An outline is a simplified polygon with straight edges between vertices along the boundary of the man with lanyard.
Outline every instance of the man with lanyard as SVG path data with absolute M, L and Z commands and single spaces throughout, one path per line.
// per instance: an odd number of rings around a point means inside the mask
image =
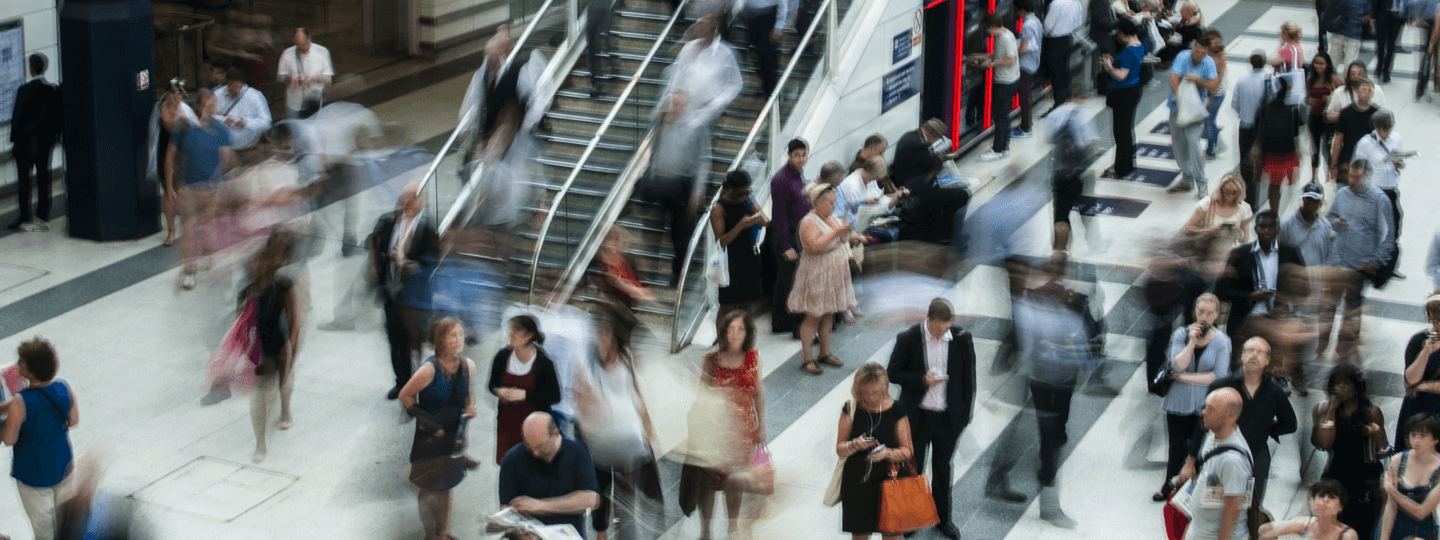
M 1240 172 L 1246 187 L 1246 201 L 1252 209 L 1259 207 L 1259 191 L 1256 184 L 1256 172 L 1263 164 L 1250 162 L 1249 151 L 1258 136 L 1257 127 L 1260 112 L 1273 94 L 1275 86 L 1273 77 L 1266 72 L 1266 52 L 1262 49 L 1254 49 L 1248 60 L 1253 70 L 1236 84 L 1232 101 L 1232 107 L 1238 114 L 1239 122 L 1238 137 L 1241 160 Z
M 335 71 L 327 48 L 312 43 L 306 27 L 297 27 L 294 36 L 294 45 L 283 52 L 278 63 L 277 76 L 287 83 L 286 103 L 290 118 L 307 118 L 321 107 L 324 91 L 331 81 Z
M 1043 23 L 1044 37 L 1041 47 L 1042 59 L 1041 69 L 1047 74 L 1051 81 L 1055 107 L 1069 101 L 1071 82 L 1070 57 L 1072 46 L 1072 33 L 1084 23 L 1084 11 L 1078 0 L 1053 0 L 1050 4 Z
M 1214 62 L 1208 55 L 1213 36 L 1203 35 L 1194 41 L 1189 54 L 1177 54 L 1170 70 L 1170 85 L 1171 93 L 1167 101 L 1169 108 L 1169 126 L 1174 154 L 1182 173 L 1182 178 L 1173 186 L 1168 189 L 1167 193 L 1180 193 L 1196 189 L 1198 199 L 1209 195 L 1200 146 L 1204 123 L 1203 119 L 1188 125 L 1181 125 L 1178 118 L 1178 106 L 1175 94 L 1180 91 L 1182 81 L 1192 81 L 1198 88 L 1202 104 L 1208 97 L 1209 93 L 1218 91 L 1221 81 Z
M 216 120 L 221 121 L 231 129 L 235 150 L 250 149 L 271 126 L 272 121 L 268 104 L 264 96 L 257 90 L 247 85 L 243 74 L 236 68 L 230 68 L 226 74 L 226 86 L 216 91 L 217 109 Z
M 1371 182 L 1385 194 L 1391 203 L 1391 208 L 1395 241 L 1398 245 L 1402 224 L 1403 213 L 1398 202 L 1398 183 L 1400 172 L 1405 166 L 1404 160 L 1399 158 L 1391 159 L 1390 154 L 1404 151 L 1404 144 L 1399 134 L 1393 132 L 1395 120 L 1393 112 L 1382 108 L 1370 118 L 1375 130 L 1361 138 L 1356 144 L 1353 159 L 1366 159 L 1371 165 Z M 1388 270 L 1392 272 L 1398 258 L 1398 252 L 1390 258 Z M 1403 279 L 1403 275 L 1394 272 L 1394 276 Z
M 1185 540 L 1240 540 L 1248 537 L 1247 509 L 1253 500 L 1253 468 L 1250 447 L 1237 425 L 1244 406 L 1243 397 L 1233 388 L 1226 387 L 1211 391 L 1205 401 L 1203 412 L 1203 427 L 1208 431 L 1200 448 L 1198 467 L 1185 467 L 1174 481 L 1178 486 L 1184 486 L 1187 480 L 1195 480 L 1191 488 L 1179 492 L 1175 498 L 1187 497 L 1192 518 L 1184 536 Z

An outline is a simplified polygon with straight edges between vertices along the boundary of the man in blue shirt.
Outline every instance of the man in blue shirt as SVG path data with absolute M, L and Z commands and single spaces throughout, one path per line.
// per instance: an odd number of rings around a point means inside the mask
M 1170 69 L 1170 87 L 1172 91 L 1167 103 L 1170 111 L 1169 122 L 1173 151 L 1182 174 L 1180 181 L 1169 189 L 1168 193 L 1182 193 L 1198 187 L 1197 198 L 1203 198 L 1208 192 L 1201 149 L 1203 118 L 1188 125 L 1179 125 L 1176 93 L 1180 91 L 1182 81 L 1192 82 L 1199 88 L 1201 104 L 1207 100 L 1210 93 L 1218 91 L 1221 80 L 1213 60 L 1207 54 L 1213 38 L 1210 36 L 1202 36 L 1194 41 L 1188 54 L 1177 55 Z
M 215 190 L 224 179 L 224 173 L 234 165 L 233 136 L 229 127 L 217 119 L 217 98 L 210 90 L 202 89 L 198 92 L 197 123 L 187 123 L 182 130 L 177 122 L 177 131 L 170 139 L 165 181 L 171 183 L 167 186 L 166 195 L 179 211 L 182 221 L 182 251 L 185 262 L 181 286 L 187 290 L 195 288 L 196 259 L 203 255 L 203 248 L 196 243 L 194 233 L 208 217 L 215 200 Z M 174 184 L 178 177 L 182 183 L 178 190 Z M 181 174 L 176 176 L 177 168 Z
M 1367 0 L 1329 0 L 1329 7 L 1320 14 L 1320 25 L 1329 35 L 1329 52 L 1335 62 L 1335 66 L 1347 66 L 1358 58 L 1363 34 L 1362 25 L 1370 15 L 1371 2 Z
M 549 413 L 537 412 L 528 416 L 522 424 L 523 445 L 518 445 L 508 451 L 502 461 L 498 482 L 499 501 L 547 525 L 571 524 L 581 536 L 585 538 L 584 511 L 597 508 L 599 503 L 598 486 L 591 457 L 585 447 L 576 441 L 562 436 Z

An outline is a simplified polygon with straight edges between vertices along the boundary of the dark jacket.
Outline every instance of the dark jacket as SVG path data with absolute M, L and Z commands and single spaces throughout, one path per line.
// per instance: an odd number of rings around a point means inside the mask
M 965 428 L 971 420 L 976 388 L 975 350 L 972 335 L 958 325 L 953 325 L 950 330 L 952 337 L 949 348 L 946 412 L 949 416 L 952 428 L 957 432 Z M 917 413 L 928 388 L 923 381 L 927 370 L 924 339 L 925 325 L 921 323 L 899 333 L 889 361 L 887 371 L 890 381 L 901 386 L 900 403 L 911 417 Z
M 917 129 L 906 133 L 897 141 L 895 148 L 895 157 L 888 170 L 889 176 L 896 186 L 914 189 L 922 184 L 911 185 L 918 180 L 930 180 L 940 169 L 942 165 L 941 159 L 933 154 Z
M 1217 380 L 1210 385 L 1207 393 L 1224 388 L 1234 388 L 1242 398 L 1242 411 L 1237 422 L 1237 426 L 1251 448 L 1253 456 L 1264 459 L 1268 463 L 1270 456 L 1266 439 L 1273 438 L 1278 442 L 1280 436 L 1295 433 L 1298 427 L 1297 418 L 1289 399 L 1270 377 L 1264 377 L 1255 396 L 1248 396 L 1245 389 L 1244 376 L 1240 375 Z M 1190 455 L 1198 458 L 1204 438 L 1204 427 L 1199 425 L 1190 445 Z
M 11 123 L 10 142 L 14 144 L 14 152 L 26 154 L 32 151 L 42 151 L 55 145 L 63 131 L 64 122 L 62 96 L 58 86 L 47 83 L 40 77 L 21 86 L 16 92 Z
M 392 267 L 389 257 L 390 244 L 397 222 L 395 211 L 381 216 L 367 241 L 370 259 L 370 272 L 382 293 L 392 298 L 397 296 L 406 276 L 391 276 Z M 427 260 L 433 261 L 438 252 L 439 238 L 434 225 L 422 214 L 416 227 L 406 253 L 407 260 L 419 262 Z
M 534 406 L 537 411 L 549 412 L 552 406 L 561 400 L 561 390 L 553 362 L 547 356 L 543 348 L 537 347 L 532 372 L 536 375 L 535 388 L 526 392 L 525 401 Z M 493 359 L 487 388 L 493 395 L 497 388 L 503 387 L 502 377 L 506 370 L 512 351 L 508 346 L 499 351 Z
M 1088 34 L 1091 40 L 1096 43 L 1098 52 L 1112 54 L 1117 50 L 1118 45 L 1115 39 L 1114 32 L 1118 24 L 1117 17 L 1108 0 L 1089 0 L 1088 13 Z
M 1255 306 L 1248 296 L 1258 290 L 1256 277 L 1258 261 L 1257 254 L 1253 250 L 1254 242 L 1235 247 L 1230 253 L 1224 275 L 1216 282 L 1214 293 L 1222 300 L 1230 303 L 1231 307 L 1226 329 L 1226 333 L 1233 338 L 1243 326 L 1245 320 Z M 1297 249 L 1289 245 L 1277 242 L 1278 262 L 1281 269 L 1285 264 L 1306 265 Z M 1236 343 L 1234 348 L 1239 349 L 1244 345 Z

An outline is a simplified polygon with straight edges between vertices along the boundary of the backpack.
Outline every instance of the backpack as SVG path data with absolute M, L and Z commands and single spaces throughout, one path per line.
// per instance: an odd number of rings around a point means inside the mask
M 1162 509 L 1162 514 L 1165 525 L 1168 540 L 1183 540 L 1187 529 L 1192 517 L 1189 513 L 1188 506 L 1184 509 L 1179 508 L 1176 503 L 1171 502 L 1182 490 L 1177 488 Z M 1217 447 L 1202 455 L 1196 465 L 1197 477 L 1206 461 L 1220 454 L 1228 452 L 1234 452 L 1242 454 L 1253 468 L 1253 459 L 1248 450 L 1236 446 L 1226 445 Z M 1258 527 L 1258 523 L 1250 523 L 1250 521 L 1259 521 L 1256 510 L 1257 505 L 1253 505 L 1247 509 L 1247 526 L 1253 533 Z M 1267 512 L 1260 510 L 1259 515 L 1269 518 Z

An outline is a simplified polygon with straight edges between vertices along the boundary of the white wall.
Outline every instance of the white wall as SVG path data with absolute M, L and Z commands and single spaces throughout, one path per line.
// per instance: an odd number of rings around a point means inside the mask
M 0 23 L 22 20 L 25 42 L 25 57 L 37 52 L 44 54 L 49 60 L 45 78 L 51 82 L 60 82 L 58 28 L 58 14 L 55 0 L 0 0 Z M 0 186 L 7 186 L 15 182 L 16 171 L 13 162 L 9 158 L 9 136 L 10 126 L 8 122 L 0 125 L 0 147 L 6 151 L 0 161 Z M 59 163 L 62 151 L 56 151 L 53 158 Z M 13 100 L 14 96 L 0 96 L 0 99 Z

